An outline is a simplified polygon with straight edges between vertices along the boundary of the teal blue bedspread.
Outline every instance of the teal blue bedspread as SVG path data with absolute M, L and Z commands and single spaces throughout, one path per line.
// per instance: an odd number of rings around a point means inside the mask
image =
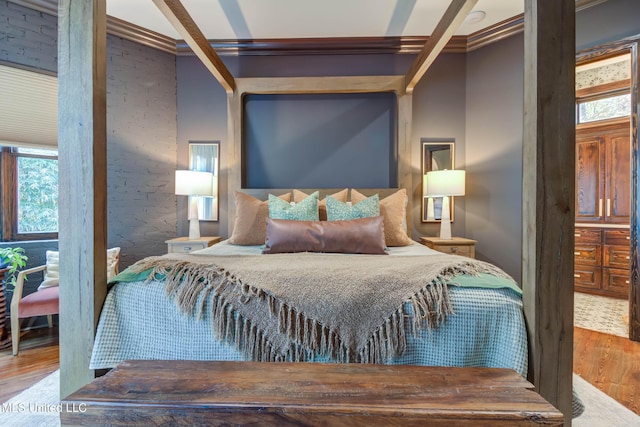
M 483 274 L 478 277 L 470 276 L 457 276 L 450 282 L 449 291 L 454 311 L 438 328 L 419 330 L 416 335 L 407 334 L 407 347 L 403 355 L 394 358 L 387 363 L 436 366 L 485 367 L 511 368 L 524 376 L 527 370 L 527 338 L 522 309 L 521 291 L 512 281 Z M 123 282 L 114 284 L 108 295 L 102 311 L 90 365 L 91 369 L 112 368 L 125 359 L 194 360 L 248 360 L 234 346 L 219 340 L 213 334 L 210 306 L 204 308 L 201 319 L 182 313 L 172 299 L 167 298 L 163 283 L 155 280 L 145 285 L 147 271 L 135 276 L 126 270 L 113 280 Z M 410 331 L 410 319 L 406 318 L 406 328 Z M 329 360 L 315 359 L 321 363 Z

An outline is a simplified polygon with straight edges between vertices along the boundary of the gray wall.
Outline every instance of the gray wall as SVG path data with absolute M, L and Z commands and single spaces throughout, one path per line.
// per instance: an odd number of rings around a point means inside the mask
M 109 35 L 107 42 L 107 108 L 108 230 L 108 246 L 122 246 L 121 268 L 145 256 L 166 253 L 165 240 L 176 236 L 176 197 L 173 193 L 173 175 L 176 165 L 176 77 L 174 56 Z M 0 29 L 0 60 L 6 65 L 23 66 L 50 73 L 57 72 L 57 18 L 5 1 L 0 1 L 0 15 L 2 19 Z M 23 247 L 29 259 L 28 267 L 44 264 L 45 250 L 57 250 L 57 240 L 0 244 Z M 35 290 L 40 280 L 35 277 L 27 286 L 28 291 Z
M 227 164 L 226 159 L 228 154 L 227 131 L 227 99 L 225 91 L 196 56 L 176 57 L 177 89 L 177 139 L 178 143 L 177 164 L 177 169 L 188 169 L 188 141 L 220 141 L 219 180 L 219 221 L 200 221 L 201 236 L 216 236 L 225 235 L 219 230 L 227 230 L 227 200 L 226 196 L 227 180 Z M 188 222 L 187 196 L 177 196 L 177 236 L 187 236 L 189 227 Z
M 244 97 L 243 108 L 243 161 L 244 167 L 243 188 L 342 188 L 346 187 L 369 188 L 388 188 L 397 186 L 396 97 L 394 93 L 342 93 L 338 94 L 289 94 L 283 95 L 249 94 Z
M 521 277 L 522 169 L 523 89 L 524 37 L 520 34 L 467 54 L 466 99 L 466 154 L 467 186 L 465 199 L 466 207 L 466 236 L 478 241 L 476 249 L 477 257 L 500 266 L 519 282 Z
M 439 236 L 440 227 L 439 223 L 421 223 L 422 193 L 422 147 L 421 140 L 454 142 L 455 157 L 454 162 L 455 169 L 464 169 L 466 164 L 466 138 L 465 121 L 466 67 L 467 59 L 465 54 L 442 54 L 434 62 L 414 90 L 413 102 L 412 138 L 413 190 L 412 188 L 414 207 L 412 213 L 413 227 L 412 236 L 415 240 L 422 236 Z M 452 236 L 465 237 L 465 224 L 466 196 L 454 198 L 454 220 L 452 224 Z

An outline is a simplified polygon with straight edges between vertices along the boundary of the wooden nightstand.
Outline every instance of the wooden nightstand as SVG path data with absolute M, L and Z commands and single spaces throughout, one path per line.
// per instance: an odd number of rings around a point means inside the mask
M 454 237 L 450 240 L 444 240 L 437 237 L 420 237 L 420 243 L 430 248 L 440 252 L 451 254 L 464 256 L 472 258 L 475 258 L 475 247 L 476 241 L 471 239 L 456 237 Z
M 168 246 L 168 253 L 189 253 L 196 250 L 203 249 L 218 243 L 223 239 L 217 236 L 212 237 L 200 237 L 199 239 L 191 240 L 187 237 L 176 238 L 165 241 Z

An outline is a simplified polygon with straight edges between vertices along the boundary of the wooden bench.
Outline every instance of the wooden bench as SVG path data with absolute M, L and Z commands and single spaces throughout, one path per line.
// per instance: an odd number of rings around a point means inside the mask
M 168 361 L 127 361 L 63 400 L 63 407 L 75 410 L 60 413 L 62 425 L 122 425 L 169 426 L 198 425 L 208 426 L 229 425 L 286 426 L 302 425 L 345 426 L 503 426 L 563 426 L 563 415 L 534 391 L 532 385 L 514 371 L 508 369 L 427 367 L 398 365 Z

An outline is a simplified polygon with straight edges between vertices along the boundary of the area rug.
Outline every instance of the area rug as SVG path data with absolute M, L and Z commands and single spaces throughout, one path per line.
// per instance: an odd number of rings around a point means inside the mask
M 60 426 L 59 418 L 59 414 L 62 408 L 59 405 L 59 393 L 60 375 L 59 370 L 57 370 L 34 385 L 8 401 L 1 404 L 0 411 L 0 425 L 4 427 L 39 427 Z
M 574 326 L 596 331 L 628 338 L 628 325 L 629 303 L 625 300 L 576 292 L 574 294 Z
M 62 408 L 58 405 L 59 401 L 59 371 L 57 371 L 2 405 L 0 412 L 0 425 L 4 427 L 60 427 L 59 412 Z M 617 427 L 640 426 L 640 417 L 579 377 L 574 373 L 574 387 L 584 404 L 585 410 L 582 415 L 573 420 L 573 426 L 580 427 Z
M 575 427 L 623 427 L 640 426 L 640 416 L 622 405 L 574 373 L 573 378 L 573 382 L 574 388 L 580 397 L 584 404 L 585 410 L 582 415 L 574 419 L 572 425 Z

